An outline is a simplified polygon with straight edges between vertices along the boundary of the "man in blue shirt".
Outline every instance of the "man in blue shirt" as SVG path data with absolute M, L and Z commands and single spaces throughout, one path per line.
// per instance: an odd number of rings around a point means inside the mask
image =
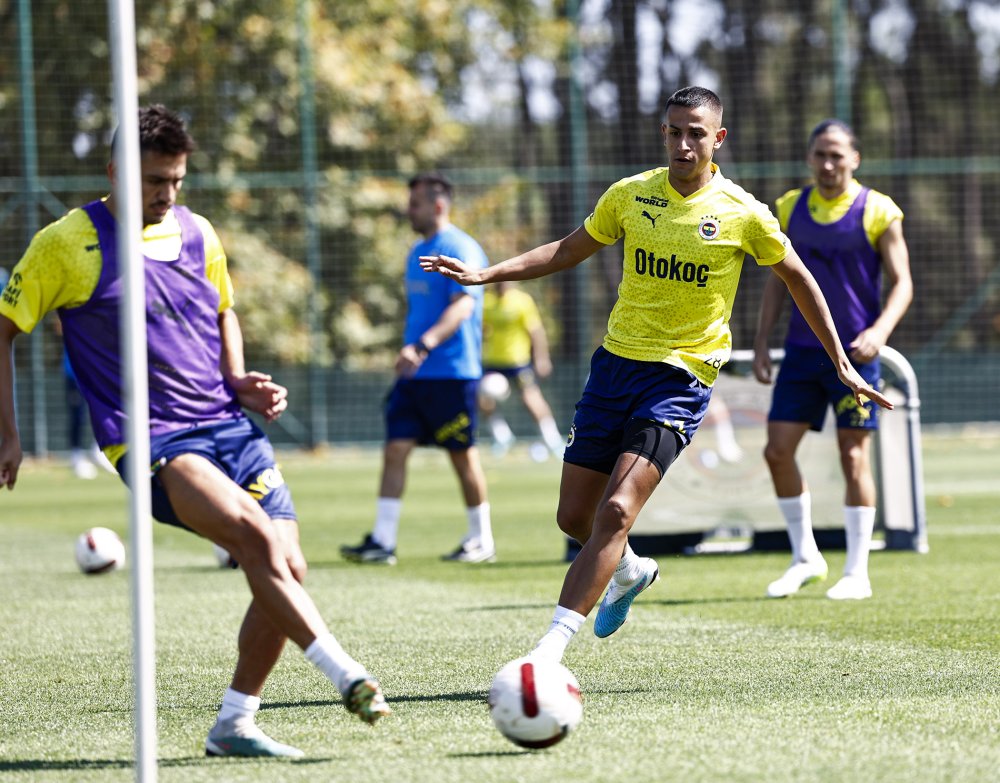
M 410 249 L 406 267 L 407 314 L 403 342 L 395 364 L 397 380 L 386 402 L 386 440 L 383 456 L 383 467 L 374 527 L 359 546 L 342 546 L 341 553 L 349 561 L 395 565 L 397 537 L 408 458 L 415 445 L 433 445 L 446 449 L 460 482 L 467 509 L 468 532 L 456 550 L 444 559 L 475 564 L 496 559 L 485 480 L 474 438 L 477 413 L 477 387 L 481 376 L 482 288 L 466 288 L 442 276 L 427 275 L 420 269 L 419 256 L 440 254 L 460 258 L 475 270 L 489 265 L 485 253 L 473 238 L 450 223 L 449 215 L 453 196 L 452 184 L 440 173 L 425 173 L 409 181 L 410 193 L 407 212 L 412 228 L 424 238 Z

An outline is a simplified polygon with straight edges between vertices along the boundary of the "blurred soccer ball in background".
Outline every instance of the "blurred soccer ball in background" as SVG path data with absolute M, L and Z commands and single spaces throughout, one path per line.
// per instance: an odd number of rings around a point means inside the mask
M 77 538 L 75 550 L 76 561 L 81 571 L 87 574 L 96 574 L 105 573 L 119 569 L 125 564 L 126 555 L 124 543 L 115 532 L 105 527 L 94 527 L 83 533 Z
M 483 377 L 480 383 L 479 390 L 480 395 L 490 400 L 497 402 L 502 402 L 509 398 L 511 391 L 510 384 L 507 378 L 500 373 L 494 372 L 488 372 Z

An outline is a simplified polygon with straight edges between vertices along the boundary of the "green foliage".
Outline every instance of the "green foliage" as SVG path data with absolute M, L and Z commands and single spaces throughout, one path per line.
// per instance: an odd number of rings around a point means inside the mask
M 314 341 L 310 339 L 309 320 L 302 315 L 306 305 L 310 305 L 320 323 L 327 316 L 328 304 L 322 291 L 317 291 L 310 275 L 303 266 L 282 255 L 270 244 L 256 235 L 222 231 L 220 236 L 227 250 L 237 298 L 235 308 L 242 326 L 247 356 L 270 357 L 284 364 L 304 364 L 313 363 L 325 366 L 330 364 L 331 357 L 328 340 L 324 332 L 316 333 Z
M 307 264 L 307 187 L 315 176 L 321 252 L 316 278 L 330 306 L 322 316 L 335 362 L 365 367 L 385 366 L 398 344 L 402 314 L 398 270 L 412 236 L 399 219 L 405 178 L 420 169 L 439 166 L 456 174 L 461 185 L 457 219 L 497 260 L 538 241 L 563 236 L 578 225 L 602 188 L 615 178 L 663 162 L 656 118 L 665 95 L 683 83 L 717 79 L 731 132 L 718 157 L 725 171 L 766 202 L 803 179 L 802 144 L 813 123 L 840 110 L 849 114 L 863 146 L 862 181 L 887 192 L 904 208 L 918 296 L 893 342 L 906 352 L 921 352 L 931 331 L 948 329 L 948 349 L 989 350 L 1000 344 L 1000 331 L 990 317 L 997 296 L 984 294 L 980 306 L 963 311 L 971 292 L 988 291 L 999 234 L 989 216 L 1000 197 L 996 168 L 996 30 L 985 3 L 728 0 L 684 13 L 692 4 L 639 0 L 594 4 L 577 30 L 567 16 L 573 4 L 559 0 L 136 0 L 140 101 L 167 103 L 187 115 L 201 148 L 191 160 L 191 206 L 236 234 L 252 233 L 293 264 Z M 100 194 L 113 118 L 106 3 L 31 0 L 35 133 L 23 144 L 22 83 L 19 67 L 19 2 L 0 2 L 0 192 L 4 199 L 0 243 L 8 260 L 17 258 L 33 223 L 11 199 L 22 194 L 28 147 L 36 145 L 44 195 L 40 218 Z M 568 339 L 586 343 L 602 328 L 610 296 L 590 296 L 592 306 L 578 307 L 575 284 L 545 283 L 545 296 Z M 527 100 L 531 64 L 550 65 L 556 116 L 540 125 Z M 747 344 L 755 326 L 759 280 L 749 275 L 732 321 L 737 343 Z M 580 52 L 584 108 L 574 115 L 569 90 L 571 43 Z M 570 149 L 585 136 L 586 181 L 571 194 Z M 605 278 L 590 264 L 588 287 L 614 292 L 614 262 Z M 305 172 L 305 140 L 316 142 L 317 171 Z M 670 35 L 638 35 L 640 29 L 683 24 Z M 268 346 L 269 334 L 251 334 L 253 345 Z M 569 347 L 563 359 L 585 353 Z

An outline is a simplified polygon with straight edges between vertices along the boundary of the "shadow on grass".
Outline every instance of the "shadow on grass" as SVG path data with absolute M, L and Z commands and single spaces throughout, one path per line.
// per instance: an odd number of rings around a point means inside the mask
M 408 566 L 439 566 L 443 569 L 450 569 L 456 573 L 466 568 L 478 571 L 488 571 L 521 568 L 547 568 L 559 565 L 569 567 L 563 559 L 529 560 L 504 560 L 501 553 L 498 562 L 473 564 L 457 563 L 449 563 L 438 558 L 419 556 L 404 559 L 401 555 L 401 562 Z M 331 559 L 317 560 L 309 559 L 309 570 L 364 569 L 370 569 L 374 571 L 389 569 L 398 574 L 400 568 L 371 563 L 365 564 L 354 563 L 344 560 Z
M 389 705 L 407 703 L 438 702 L 485 702 L 487 697 L 487 691 L 481 691 L 434 694 L 394 695 L 387 697 Z M 310 700 L 294 702 L 277 702 L 260 705 L 261 711 L 274 709 L 309 708 L 333 706 L 343 708 L 343 702 L 339 700 Z
M 477 752 L 451 753 L 446 755 L 450 758 L 498 758 L 516 756 L 526 756 L 535 754 L 536 751 L 524 749 L 524 750 L 491 751 Z
M 25 759 L 21 760 L 0 760 L 0 773 L 9 772 L 66 771 L 78 770 L 83 771 L 129 769 L 134 767 L 134 761 L 130 759 L 66 759 L 62 760 L 40 759 Z M 229 757 L 224 759 L 201 756 L 159 759 L 156 766 L 164 768 L 201 766 L 207 764 L 229 764 L 241 762 L 271 762 L 270 758 Z M 334 761 L 334 757 L 322 758 L 314 758 L 300 759 L 279 759 L 282 764 L 316 764 Z
M 720 604 L 744 604 L 773 603 L 780 599 L 775 599 L 764 596 L 744 597 L 728 597 L 685 599 L 671 599 L 653 600 L 647 599 L 641 602 L 647 605 L 670 606 L 705 605 Z

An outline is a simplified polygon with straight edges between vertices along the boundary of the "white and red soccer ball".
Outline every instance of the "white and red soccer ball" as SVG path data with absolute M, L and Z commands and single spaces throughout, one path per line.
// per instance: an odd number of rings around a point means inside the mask
M 519 746 L 534 749 L 547 748 L 559 742 L 580 723 L 583 709 L 581 693 L 577 679 L 567 668 L 558 662 L 530 657 L 523 657 L 508 663 L 496 675 L 492 683 L 488 698 L 491 716 L 497 728 L 505 737 Z
M 125 564 L 126 555 L 124 543 L 115 532 L 105 527 L 94 527 L 81 534 L 76 541 L 75 552 L 75 558 L 80 570 L 87 574 L 98 574 L 117 570 Z

